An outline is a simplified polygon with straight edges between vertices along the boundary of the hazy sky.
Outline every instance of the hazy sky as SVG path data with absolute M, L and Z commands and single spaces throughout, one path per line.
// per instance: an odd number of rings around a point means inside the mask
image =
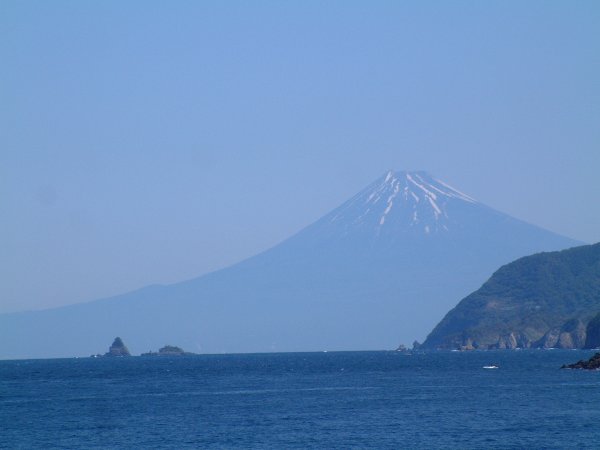
M 151 2 L 1 1 L 0 10 L 0 312 L 34 309 L 96 299 L 154 283 L 168 283 L 190 278 L 237 261 L 277 243 L 323 215 L 389 169 L 424 169 L 494 208 L 559 233 L 588 242 L 600 241 L 600 1 L 469 1 L 409 2 L 393 1 Z

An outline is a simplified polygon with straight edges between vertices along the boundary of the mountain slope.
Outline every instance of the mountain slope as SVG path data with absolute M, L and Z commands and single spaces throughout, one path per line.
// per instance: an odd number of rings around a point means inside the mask
M 0 340 L 8 345 L 0 346 L 0 358 L 62 356 L 98 353 L 114 335 L 122 336 L 135 354 L 171 342 L 195 352 L 240 352 L 367 349 L 382 349 L 423 337 L 459 299 L 476 288 L 499 266 L 526 254 L 569 247 L 577 242 L 520 221 L 492 209 L 423 172 L 398 172 L 390 171 L 327 215 L 277 246 L 228 268 L 188 281 L 168 286 L 153 286 L 113 298 L 45 311 L 0 315 Z
M 600 244 L 572 248 L 560 252 L 542 253 L 522 258 L 499 269 L 482 287 L 465 298 L 445 316 L 428 337 L 424 344 L 425 348 L 471 348 L 559 347 L 566 348 L 582 348 L 586 341 L 586 325 L 600 310 Z

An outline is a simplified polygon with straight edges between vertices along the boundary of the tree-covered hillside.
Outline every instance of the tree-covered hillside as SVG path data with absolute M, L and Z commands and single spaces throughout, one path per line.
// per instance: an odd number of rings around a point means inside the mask
M 500 268 L 482 287 L 465 298 L 445 316 L 428 337 L 424 344 L 425 348 L 490 348 L 545 347 L 577 348 L 586 346 L 586 325 L 600 310 L 600 244 L 583 246 L 557 252 L 541 253 L 519 259 Z

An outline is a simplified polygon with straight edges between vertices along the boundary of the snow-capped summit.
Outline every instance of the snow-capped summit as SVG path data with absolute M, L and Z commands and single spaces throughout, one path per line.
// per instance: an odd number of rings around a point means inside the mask
M 370 228 L 380 233 L 382 227 L 392 228 L 397 232 L 418 232 L 426 234 L 448 231 L 448 227 L 459 221 L 459 217 L 453 217 L 453 205 L 462 203 L 477 204 L 476 200 L 454 188 L 442 181 L 434 178 L 424 171 L 394 171 L 390 170 L 386 174 L 327 216 L 331 223 L 338 222 L 344 222 L 348 226 Z

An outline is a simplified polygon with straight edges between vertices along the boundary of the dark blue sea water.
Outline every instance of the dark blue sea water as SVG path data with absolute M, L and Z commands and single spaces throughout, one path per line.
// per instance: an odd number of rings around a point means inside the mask
M 5 448 L 435 448 L 600 448 L 600 372 L 558 370 L 562 364 L 591 356 L 591 351 L 549 351 L 447 352 L 406 355 L 394 352 L 365 352 L 217 355 L 189 357 L 121 358 L 0 361 L 0 447 Z M 495 371 L 481 367 L 494 362 L 501 367 Z

